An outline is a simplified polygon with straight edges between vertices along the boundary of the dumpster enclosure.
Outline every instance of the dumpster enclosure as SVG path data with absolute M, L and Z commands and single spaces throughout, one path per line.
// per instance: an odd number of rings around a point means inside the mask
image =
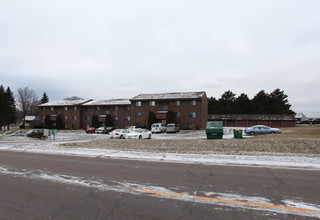
M 222 139 L 223 137 L 223 122 L 221 121 L 207 121 L 206 130 L 207 139 Z

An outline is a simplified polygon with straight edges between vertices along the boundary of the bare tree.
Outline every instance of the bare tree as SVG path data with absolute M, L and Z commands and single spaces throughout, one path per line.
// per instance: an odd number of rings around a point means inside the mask
M 23 126 L 25 126 L 25 116 L 28 114 L 32 115 L 36 115 L 37 113 L 37 107 L 39 103 L 39 101 L 38 97 L 36 93 L 33 89 L 29 89 L 28 87 L 23 87 L 25 88 L 19 88 L 18 90 L 18 94 L 17 99 L 18 97 L 17 103 L 19 107 L 22 111 L 24 120 L 23 121 Z

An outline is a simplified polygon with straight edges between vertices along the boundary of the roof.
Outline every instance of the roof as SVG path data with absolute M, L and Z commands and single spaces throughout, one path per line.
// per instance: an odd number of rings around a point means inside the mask
M 279 120 L 294 121 L 296 120 L 294 114 L 209 114 L 208 119 L 209 120 L 271 120 L 275 121 Z
M 54 106 L 70 106 L 79 105 L 83 104 L 92 100 L 93 99 L 88 99 L 90 100 L 67 100 L 53 101 L 38 105 L 40 106 L 38 107 Z
M 206 92 L 175 92 L 173 93 L 165 93 L 147 94 L 141 94 L 132 98 L 131 100 L 137 101 L 138 100 L 165 100 L 169 99 L 173 100 L 190 99 L 201 99 L 205 93 Z
M 25 120 L 27 121 L 31 121 L 36 120 L 36 116 L 25 116 Z
M 88 102 L 82 105 L 84 105 L 84 106 L 101 105 L 130 105 L 131 103 L 129 99 L 110 99 L 106 100 L 93 100 Z

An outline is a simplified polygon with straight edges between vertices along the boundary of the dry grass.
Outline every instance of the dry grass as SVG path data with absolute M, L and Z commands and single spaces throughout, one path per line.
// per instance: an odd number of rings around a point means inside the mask
M 64 147 L 76 148 L 95 148 L 119 150 L 130 151 L 167 152 L 174 153 L 204 153 L 202 154 L 213 153 L 236 154 L 257 152 L 264 153 L 284 153 L 307 154 L 320 154 L 320 126 L 307 126 L 305 127 L 299 127 L 283 129 L 283 133 L 279 134 L 261 135 L 250 138 L 215 140 L 192 140 L 182 139 L 162 140 L 158 139 L 144 140 L 116 140 L 110 139 L 102 140 L 98 140 L 82 143 L 71 143 L 63 144 Z

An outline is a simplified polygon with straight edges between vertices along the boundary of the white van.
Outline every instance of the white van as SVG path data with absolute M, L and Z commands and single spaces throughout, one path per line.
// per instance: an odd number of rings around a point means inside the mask
M 151 132 L 154 133 L 159 133 L 166 132 L 166 128 L 165 125 L 164 125 L 161 123 L 153 123 L 151 126 Z

